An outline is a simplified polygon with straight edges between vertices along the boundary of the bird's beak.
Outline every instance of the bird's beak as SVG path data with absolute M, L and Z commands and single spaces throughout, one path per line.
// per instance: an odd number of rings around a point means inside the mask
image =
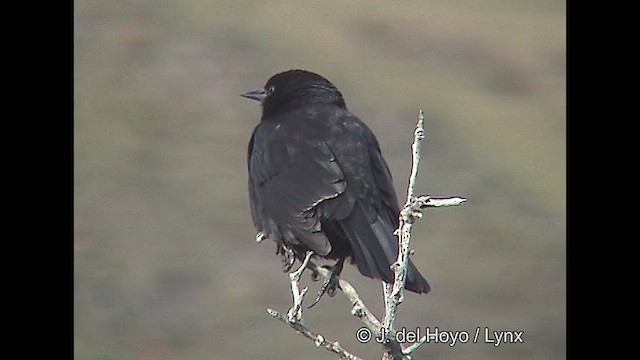
M 265 90 L 262 88 L 258 89 L 252 90 L 251 91 L 241 94 L 240 96 L 250 99 L 255 100 L 261 103 L 263 102 L 267 95 Z

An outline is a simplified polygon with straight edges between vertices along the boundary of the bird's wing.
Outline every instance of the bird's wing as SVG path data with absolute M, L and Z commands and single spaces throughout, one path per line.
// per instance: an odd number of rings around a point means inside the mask
M 338 164 L 343 170 L 347 185 L 345 192 L 337 197 L 320 204 L 320 209 L 328 209 L 331 216 L 325 222 L 329 229 L 347 241 L 351 247 L 356 265 L 362 274 L 369 277 L 381 279 L 389 283 L 393 282 L 393 273 L 389 267 L 396 260 L 398 252 L 398 240 L 394 233 L 399 225 L 399 206 L 389 169 L 381 153 L 378 141 L 368 127 L 354 115 L 347 113 L 340 117 L 328 142 L 329 147 L 336 156 Z M 406 288 L 419 293 L 428 292 L 430 288 L 427 282 L 410 261 L 408 267 Z
M 327 143 L 321 140 L 302 134 L 297 130 L 285 124 L 281 126 L 263 122 L 255 130 L 250 144 L 248 165 L 249 169 L 249 190 L 253 219 L 257 227 L 269 235 L 274 234 L 277 238 L 282 237 L 291 245 L 301 243 L 319 255 L 327 255 L 331 250 L 331 245 L 321 229 L 320 216 L 317 205 L 325 200 L 335 198 L 344 192 L 346 187 L 344 175 Z
M 328 145 L 336 157 L 339 165 L 343 170 L 347 185 L 345 192 L 338 197 L 321 204 L 320 209 L 328 213 L 326 224 L 331 232 L 349 242 L 356 265 L 363 275 L 384 280 L 388 282 L 393 280 L 389 266 L 396 259 L 398 249 L 397 240 L 393 233 L 398 225 L 399 209 L 389 169 L 381 154 L 378 142 L 369 128 L 355 116 L 345 112 L 332 127 L 331 136 L 327 137 Z

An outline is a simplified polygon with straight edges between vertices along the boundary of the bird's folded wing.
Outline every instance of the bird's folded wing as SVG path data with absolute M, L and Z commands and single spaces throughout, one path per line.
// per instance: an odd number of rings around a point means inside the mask
M 344 192 L 346 185 L 344 175 L 328 145 L 321 141 L 312 141 L 296 137 L 289 137 L 283 132 L 280 137 L 277 132 L 269 134 L 269 139 L 259 147 L 262 151 L 253 151 L 249 161 L 250 182 L 249 186 L 254 221 L 263 231 L 280 233 L 291 245 L 301 242 L 319 255 L 327 255 L 331 250 L 331 245 L 321 230 L 320 217 L 317 205 L 326 199 L 333 199 Z

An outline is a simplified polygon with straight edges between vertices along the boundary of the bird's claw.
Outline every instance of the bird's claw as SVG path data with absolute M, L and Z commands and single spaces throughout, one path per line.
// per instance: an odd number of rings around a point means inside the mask
M 336 292 L 339 287 L 339 282 L 338 277 L 343 269 L 344 259 L 338 261 L 335 265 L 331 266 L 325 265 L 321 267 L 325 268 L 329 270 L 329 277 L 324 281 L 322 286 L 318 292 L 317 296 L 313 303 L 307 307 L 309 309 L 316 305 L 324 294 L 327 293 L 331 297 L 335 296 Z
M 321 288 L 318 292 L 318 294 L 314 302 L 307 307 L 309 309 L 316 305 L 320 300 L 325 293 L 331 297 L 335 296 L 338 287 L 338 283 L 337 276 L 332 275 L 329 279 L 325 280 Z
M 295 262 L 295 255 L 292 249 L 290 248 L 285 246 L 279 245 L 278 252 L 280 254 L 282 262 L 282 266 L 283 272 L 289 272 L 293 266 Z

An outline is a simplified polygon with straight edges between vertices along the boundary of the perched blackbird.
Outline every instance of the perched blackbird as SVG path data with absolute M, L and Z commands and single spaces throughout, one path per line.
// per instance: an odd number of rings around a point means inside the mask
M 252 218 L 259 235 L 274 240 L 277 245 L 277 251 L 283 258 L 284 271 L 289 271 L 296 259 L 303 259 L 309 249 L 318 257 L 337 260 L 332 269 L 332 291 L 345 259 L 350 258 L 362 275 L 393 284 L 394 276 L 390 266 L 397 259 L 398 241 L 394 233 L 399 224 L 399 207 L 389 169 L 381 153 L 378 141 L 370 129 L 357 117 L 348 111 L 342 96 L 338 89 L 322 76 L 303 70 L 291 70 L 271 76 L 264 88 L 244 93 L 243 97 L 259 101 L 263 108 L 260 122 L 253 132 L 248 148 L 249 195 Z M 405 288 L 413 292 L 424 293 L 430 292 L 430 285 L 409 260 Z

